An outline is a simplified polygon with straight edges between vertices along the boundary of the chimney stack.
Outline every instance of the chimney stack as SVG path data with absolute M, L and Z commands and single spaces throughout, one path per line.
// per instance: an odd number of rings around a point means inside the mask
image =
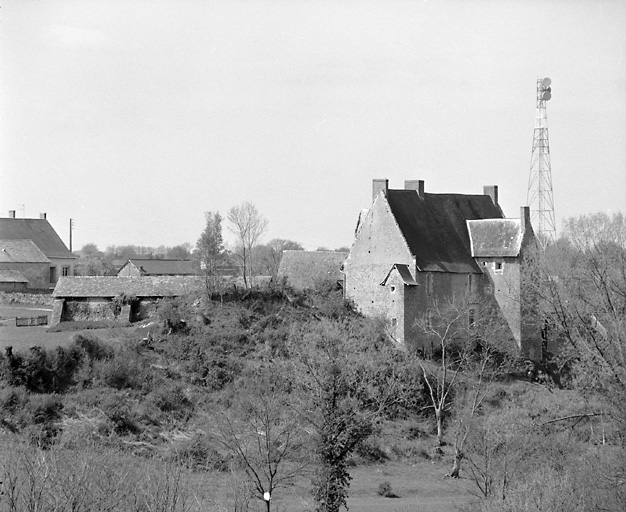
M 16 218 L 16 210 L 9 210 L 9 218 L 14 218 L 12 219 Z
M 414 190 L 418 192 L 419 197 L 423 198 L 424 196 L 424 181 L 422 180 L 405 180 L 405 190 Z
M 488 186 L 484 186 L 483 189 L 483 194 L 488 196 L 491 197 L 492 201 L 493 201 L 494 205 L 498 205 L 498 186 L 496 185 L 492 185 Z
M 372 199 L 373 201 L 382 190 L 386 196 L 387 195 L 388 187 L 388 179 L 373 179 L 373 194 Z
M 40 213 L 40 219 L 44 219 L 43 220 L 47 219 L 47 214 L 45 213 Z
M 520 213 L 521 227 L 523 234 L 530 226 L 531 228 L 531 218 L 530 207 L 528 206 L 523 206 L 520 209 Z

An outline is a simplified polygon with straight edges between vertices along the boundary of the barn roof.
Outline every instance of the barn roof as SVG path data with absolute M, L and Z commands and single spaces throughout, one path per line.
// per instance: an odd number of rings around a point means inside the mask
M 35 244 L 32 240 L 4 240 L 0 239 L 0 263 L 50 263 L 50 261 L 40 249 Z
M 387 199 L 394 216 L 420 271 L 439 271 L 457 273 L 482 273 L 480 269 L 472 257 L 466 220 L 503 218 L 502 210 L 487 195 L 441 194 L 433 194 L 425 193 L 421 198 L 415 190 L 388 190 Z
M 76 258 L 67 248 L 50 223 L 45 219 L 0 218 L 0 240 L 22 240 L 27 239 L 32 240 L 37 247 L 49 258 Z
M 524 234 L 522 227 L 522 223 L 520 219 L 486 219 L 484 220 L 468 220 L 467 225 L 470 236 L 471 250 L 473 257 L 517 257 L 520 253 Z
M 26 279 L 20 271 L 14 270 L 0 270 L 0 283 L 7 283 L 11 282 L 18 283 L 28 283 L 28 279 Z
M 122 267 L 119 272 L 123 273 L 126 266 L 131 264 L 141 271 L 142 275 L 152 275 L 156 276 L 161 275 L 194 275 L 198 273 L 192 268 L 192 262 L 189 260 L 153 259 L 145 259 L 131 258 Z
M 279 277 L 286 276 L 290 284 L 296 288 L 304 289 L 315 287 L 316 283 L 326 280 L 336 281 L 342 279 L 341 266 L 348 256 L 348 252 L 324 251 L 285 250 L 283 253 L 278 272 Z
M 204 278 L 199 276 L 152 276 L 130 277 L 100 276 L 82 276 L 78 277 L 60 277 L 56 285 L 53 294 L 55 298 L 115 297 L 121 294 L 133 295 L 137 297 L 156 297 L 179 296 L 202 287 L 205 283 Z

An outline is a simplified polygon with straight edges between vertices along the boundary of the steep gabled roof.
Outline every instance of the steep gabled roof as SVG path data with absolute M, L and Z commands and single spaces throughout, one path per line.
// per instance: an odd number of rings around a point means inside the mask
M 486 219 L 484 220 L 467 220 L 467 226 L 470 237 L 472 257 L 517 257 L 520 253 L 524 234 L 522 228 L 522 224 L 520 219 Z
M 152 276 L 130 277 L 98 276 L 83 276 L 79 277 L 60 277 L 56 285 L 53 294 L 54 298 L 74 298 L 97 297 L 109 298 L 117 296 L 123 293 L 140 297 L 157 297 L 178 296 L 199 289 L 206 284 L 204 278 L 199 276 Z
M 404 284 L 408 286 L 419 286 L 411 274 L 409 267 L 405 264 L 394 264 L 389 272 L 385 278 L 380 284 L 384 287 L 395 269 L 398 272 Z
M 415 190 L 388 190 L 387 197 L 391 210 L 411 252 L 415 257 L 417 268 L 421 271 L 437 271 L 457 273 L 481 273 L 480 269 L 472 257 L 466 221 L 470 220 L 494 218 L 503 218 L 502 210 L 487 195 L 439 194 L 425 194 L 421 198 Z
M 130 258 L 126 264 L 132 263 L 135 267 L 141 271 L 143 275 L 193 275 L 197 274 L 192 267 L 192 262 L 189 260 L 176 260 L 144 259 Z M 125 265 L 119 270 L 121 272 L 126 265 Z
M 49 258 L 76 258 L 67 248 L 54 229 L 46 219 L 28 219 L 6 218 L 0 218 L 0 240 L 8 240 L 29 239 Z
M 4 240 L 0 239 L 0 263 L 50 263 L 50 260 L 39 249 L 32 240 Z
M 290 284 L 296 288 L 302 289 L 315 287 L 316 283 L 326 280 L 335 281 L 342 279 L 341 266 L 349 254 L 345 252 L 327 251 L 317 251 L 287 250 L 283 252 L 278 272 L 279 277 L 286 276 Z

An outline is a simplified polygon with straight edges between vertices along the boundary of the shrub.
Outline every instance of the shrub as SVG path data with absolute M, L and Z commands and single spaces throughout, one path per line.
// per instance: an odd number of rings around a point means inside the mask
M 164 385 L 151 392 L 148 398 L 149 401 L 157 407 L 160 411 L 169 415 L 176 419 L 185 420 L 189 418 L 193 411 L 193 404 L 184 392 L 182 386 L 178 385 Z
M 77 333 L 72 338 L 72 345 L 82 349 L 90 360 L 108 360 L 113 358 L 114 354 L 113 348 L 95 335 L 91 333 Z
M 223 472 L 228 471 L 230 467 L 227 459 L 220 454 L 214 447 L 206 435 L 199 433 L 178 443 L 166 458 L 168 460 L 174 459 L 194 471 L 218 471 Z
M 3 389 L 0 393 L 0 409 L 5 412 L 12 414 L 24 409 L 29 402 L 29 396 L 26 390 L 22 387 L 10 387 Z
M 389 459 L 388 455 L 385 452 L 379 445 L 375 438 L 369 438 L 356 445 L 355 454 L 366 462 L 373 463 L 379 463 L 384 462 Z
M 151 376 L 146 370 L 144 365 L 138 360 L 137 356 L 125 351 L 118 354 L 111 360 L 96 361 L 94 365 L 94 374 L 95 378 L 100 380 L 106 385 L 119 390 L 124 389 L 130 389 L 141 390 L 150 386 Z
M 383 496 L 381 497 L 394 498 L 398 496 L 392 491 L 392 487 L 390 482 L 386 482 L 380 483 L 378 490 L 378 495 Z
M 109 396 L 102 404 L 101 408 L 109 420 L 111 421 L 114 432 L 119 435 L 130 434 L 136 434 L 141 432 L 141 428 L 137 423 L 135 413 L 131 410 L 130 406 L 119 397 L 115 396 Z

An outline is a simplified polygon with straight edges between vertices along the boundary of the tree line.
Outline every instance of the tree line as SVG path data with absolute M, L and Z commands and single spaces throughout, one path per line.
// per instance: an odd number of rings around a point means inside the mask
M 219 211 L 205 211 L 205 227 L 194 246 L 187 242 L 171 247 L 166 246 L 152 247 L 132 245 L 108 246 L 105 251 L 100 251 L 95 243 L 85 244 L 77 254 L 79 258 L 75 268 L 75 275 L 116 275 L 120 262 L 132 259 L 164 259 L 191 260 L 199 274 L 205 275 L 211 282 L 217 283 L 219 277 L 227 275 L 240 275 L 243 279 L 246 287 L 252 284 L 255 276 L 265 276 L 276 277 L 284 250 L 304 250 L 301 243 L 287 239 L 275 238 L 264 244 L 260 242 L 267 229 L 269 222 L 252 202 L 246 201 L 228 210 L 226 217 L 227 229 L 236 239 L 230 248 L 226 246 L 223 235 L 223 218 Z M 348 247 L 341 247 L 336 251 L 347 251 Z M 319 251 L 329 250 L 324 247 L 318 247 Z

